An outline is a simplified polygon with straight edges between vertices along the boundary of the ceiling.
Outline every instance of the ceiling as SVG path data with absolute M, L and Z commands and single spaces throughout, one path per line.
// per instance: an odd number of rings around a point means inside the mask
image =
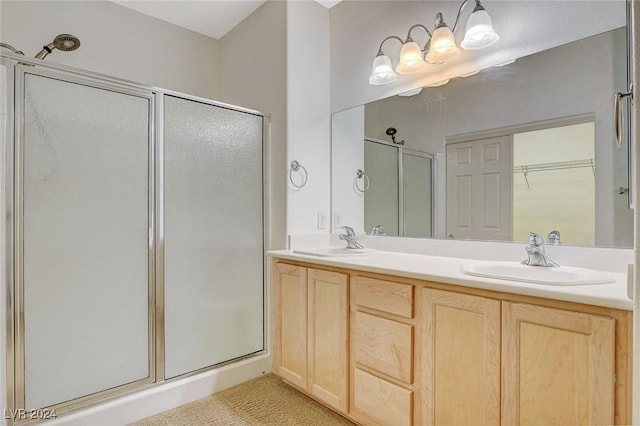
M 267 0 L 111 0 L 115 3 L 142 13 L 216 39 L 219 39 L 262 5 Z M 342 0 L 315 0 L 328 9 Z

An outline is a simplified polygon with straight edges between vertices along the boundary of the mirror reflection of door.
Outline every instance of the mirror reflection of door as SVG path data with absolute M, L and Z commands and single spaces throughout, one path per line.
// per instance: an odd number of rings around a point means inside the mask
M 497 240 L 511 240 L 511 214 L 512 146 L 511 135 L 447 144 L 447 235 L 451 238 Z
M 447 145 L 447 234 L 452 238 L 462 238 L 521 241 L 531 230 L 545 236 L 554 229 L 560 231 L 562 243 L 573 245 L 593 245 L 595 241 L 595 125 L 593 121 L 547 128 L 541 123 L 538 130 L 514 131 L 507 135 L 482 139 L 476 139 Z

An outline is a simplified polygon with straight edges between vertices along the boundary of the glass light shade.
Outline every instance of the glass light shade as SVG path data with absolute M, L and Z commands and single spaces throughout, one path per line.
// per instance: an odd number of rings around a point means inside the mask
M 372 67 L 372 73 L 369 79 L 369 83 L 373 85 L 382 85 L 387 84 L 393 82 L 397 79 L 397 74 L 393 70 L 390 58 L 385 55 L 380 55 L 375 57 Z
M 426 58 L 429 63 L 443 62 L 459 54 L 459 50 L 456 45 L 453 33 L 446 25 L 438 28 L 434 31 L 431 39 L 430 48 Z
M 400 74 L 412 74 L 422 70 L 427 66 L 422 56 L 422 52 L 417 43 L 413 41 L 409 41 L 404 43 L 400 53 L 399 63 L 395 71 Z
M 499 39 L 499 35 L 495 32 L 490 15 L 483 9 L 472 12 L 467 22 L 465 36 L 460 46 L 466 50 L 479 50 L 490 46 L 496 43 Z

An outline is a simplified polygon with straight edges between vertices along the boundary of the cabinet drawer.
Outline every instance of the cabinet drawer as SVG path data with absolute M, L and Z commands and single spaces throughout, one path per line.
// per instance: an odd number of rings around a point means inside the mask
M 412 285 L 398 283 L 363 277 L 354 277 L 352 281 L 353 285 L 353 292 L 352 296 L 355 305 L 366 307 L 401 316 L 407 318 L 413 318 L 414 294 L 414 289 Z
M 398 426 L 411 425 L 412 415 L 412 391 L 397 385 L 388 382 L 361 370 L 356 368 L 354 371 L 354 388 L 353 415 L 357 420 L 365 424 L 376 424 Z
M 412 354 L 413 326 L 355 311 L 353 351 L 354 361 L 363 365 L 407 383 L 412 383 Z

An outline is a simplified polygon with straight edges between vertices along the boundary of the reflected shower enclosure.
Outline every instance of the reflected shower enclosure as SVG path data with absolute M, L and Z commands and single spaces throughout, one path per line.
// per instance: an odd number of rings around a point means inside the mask
M 394 143 L 365 136 L 365 106 L 359 106 L 332 116 L 332 126 L 332 227 L 335 232 L 343 225 L 350 225 L 359 233 L 371 233 L 374 226 L 381 225 L 383 235 L 415 237 L 432 237 L 434 226 L 434 158 L 432 154 L 417 150 L 409 149 L 401 143 Z
M 370 183 L 364 195 L 364 224 L 367 232 L 377 225 L 382 225 L 384 234 L 392 236 L 421 237 L 433 237 L 433 222 L 432 218 L 433 204 L 432 196 L 433 158 L 431 154 L 408 150 L 400 145 L 369 139 L 364 142 L 364 169 Z

